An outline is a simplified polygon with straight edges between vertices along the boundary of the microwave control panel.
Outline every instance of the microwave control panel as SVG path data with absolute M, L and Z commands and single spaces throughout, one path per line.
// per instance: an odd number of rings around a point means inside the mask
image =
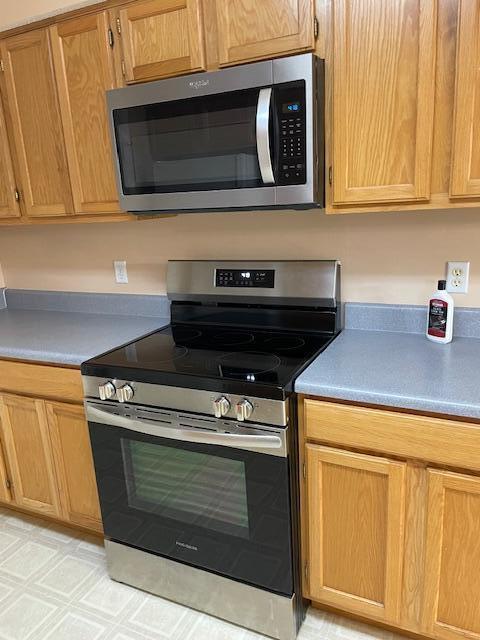
M 276 174 L 278 185 L 293 185 L 306 183 L 306 115 L 305 86 L 304 82 L 297 82 L 275 87 L 275 95 L 276 113 L 278 125 L 278 144 L 277 155 L 278 161 Z

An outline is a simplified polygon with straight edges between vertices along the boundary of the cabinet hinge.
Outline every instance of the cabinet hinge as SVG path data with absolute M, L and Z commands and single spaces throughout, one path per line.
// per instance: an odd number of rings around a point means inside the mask
M 314 22 L 314 38 L 317 39 L 318 39 L 319 33 L 319 22 L 317 17 L 315 15 Z
M 120 18 L 117 18 L 116 20 L 116 24 L 117 32 L 120 36 L 121 34 L 121 25 Z
M 123 61 L 122 59 L 121 64 L 122 74 L 125 79 L 126 76 L 126 67 L 124 59 Z
M 20 201 L 20 193 L 18 189 L 16 188 L 14 191 L 14 193 L 15 201 L 18 202 Z
M 3 60 L 0 60 L 0 68 L 1 72 L 5 72 L 5 65 Z
M 328 175 L 328 180 L 330 185 L 334 184 L 333 183 L 333 170 L 332 166 L 329 166 Z
M 108 31 L 108 39 L 109 45 L 112 49 L 114 46 L 114 37 L 113 32 L 111 28 L 109 28 Z
M 5 484 L 7 489 L 10 490 L 12 488 L 12 484 L 10 480 L 8 479 L 6 479 Z

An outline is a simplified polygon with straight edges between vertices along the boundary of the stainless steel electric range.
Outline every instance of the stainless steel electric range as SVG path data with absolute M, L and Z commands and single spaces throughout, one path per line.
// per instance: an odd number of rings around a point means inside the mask
M 88 421 L 105 533 L 108 569 L 112 578 L 282 640 L 294 639 L 305 614 L 300 585 L 298 443 L 294 379 L 338 334 L 341 326 L 340 295 L 340 264 L 335 261 L 232 262 L 173 261 L 168 264 L 167 292 L 171 301 L 171 325 L 82 364 Z

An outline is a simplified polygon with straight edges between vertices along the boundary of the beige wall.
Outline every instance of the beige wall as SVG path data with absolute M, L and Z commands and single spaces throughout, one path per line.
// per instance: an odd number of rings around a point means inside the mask
M 36 18 L 63 10 L 71 9 L 98 2 L 101 0 L 4 0 L 0 0 L 0 31 L 18 23 L 29 21 Z
M 343 264 L 343 296 L 345 300 L 356 301 L 423 304 L 443 273 L 446 260 L 471 260 L 470 294 L 456 297 L 461 306 L 480 306 L 480 209 L 461 211 L 327 216 L 319 212 L 269 212 L 186 214 L 172 218 L 129 223 L 0 228 L 0 254 L 6 285 L 12 288 L 24 288 L 81 291 L 163 293 L 165 289 L 165 272 L 167 259 L 207 258 L 302 259 L 339 258 Z M 113 259 L 126 259 L 128 263 L 129 285 L 115 285 L 112 264 Z
M 0 227 L 0 256 L 6 285 L 13 288 L 161 293 L 165 291 L 166 261 L 171 258 L 270 258 L 285 259 L 340 258 L 343 264 L 343 298 L 350 301 L 391 302 L 423 304 L 438 279 L 443 275 L 446 260 L 472 260 L 470 294 L 457 297 L 458 304 L 480 306 L 480 209 L 451 212 L 355 215 L 328 217 L 318 212 L 274 213 L 196 214 L 146 222 L 103 225 L 98 224 L 11 228 Z M 57 10 L 62 7 L 71 8 L 93 2 L 74 2 L 67 0 L 2 0 L 0 14 L 0 29 L 17 22 Z M 127 286 L 114 284 L 112 263 L 114 259 L 127 259 L 130 282 Z M 0 287 L 4 279 L 0 273 Z

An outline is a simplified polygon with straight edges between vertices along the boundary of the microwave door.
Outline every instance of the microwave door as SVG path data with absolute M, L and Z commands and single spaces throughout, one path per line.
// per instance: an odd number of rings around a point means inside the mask
M 270 135 L 270 120 L 271 106 L 273 91 L 271 87 L 259 90 L 256 118 L 256 125 L 257 147 L 258 158 L 262 180 L 265 185 L 271 185 L 275 184 L 275 180 L 273 170 L 271 154 Z

